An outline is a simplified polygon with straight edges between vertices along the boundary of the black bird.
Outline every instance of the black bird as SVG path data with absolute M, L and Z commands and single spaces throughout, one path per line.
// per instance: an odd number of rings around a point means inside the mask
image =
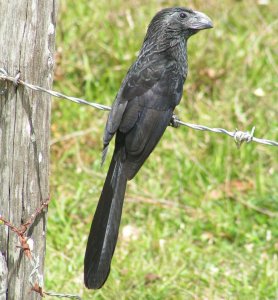
M 186 48 L 188 38 L 200 30 L 213 27 L 212 22 L 204 13 L 181 7 L 163 9 L 155 15 L 150 24 L 140 52 L 138 58 L 130 68 L 122 83 L 111 110 L 107 121 L 103 141 L 104 145 L 102 163 L 105 159 L 109 143 L 116 133 L 114 153 L 112 159 L 91 227 L 88 239 L 84 263 L 84 279 L 86 287 L 92 289 L 98 289 L 104 284 L 109 274 L 111 262 L 117 240 L 127 180 L 131 180 L 135 175 L 153 150 L 171 121 L 174 109 L 180 102 L 188 69 L 187 52 Z

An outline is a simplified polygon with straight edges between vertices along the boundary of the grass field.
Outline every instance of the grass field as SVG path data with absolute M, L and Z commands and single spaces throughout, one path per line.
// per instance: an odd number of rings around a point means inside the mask
M 105 286 L 99 291 L 85 290 L 83 283 L 83 259 L 89 228 L 109 163 L 101 168 L 102 135 L 108 113 L 64 101 L 53 100 L 52 120 L 51 175 L 51 189 L 52 201 L 49 208 L 45 273 L 47 290 L 77 294 L 84 299 L 224 299 L 278 299 L 278 148 L 251 143 L 238 150 L 232 139 L 219 134 L 199 132 L 183 127 L 178 129 L 168 128 L 159 145 L 134 180 L 128 184 L 119 239 L 113 260 L 111 274 Z M 184 5 L 204 12 L 214 20 L 214 29 L 201 32 L 190 39 L 188 47 L 190 68 L 181 103 L 176 112 L 183 121 L 231 130 L 251 130 L 252 126 L 256 126 L 255 136 L 278 140 L 278 2 L 269 0 L 267 5 L 259 5 L 256 0 L 236 1 L 171 1 L 137 0 L 85 1 L 61 0 L 57 27 L 55 89 L 67 94 L 110 106 L 126 72 L 138 53 L 148 24 L 152 17 L 160 8 L 177 5 Z

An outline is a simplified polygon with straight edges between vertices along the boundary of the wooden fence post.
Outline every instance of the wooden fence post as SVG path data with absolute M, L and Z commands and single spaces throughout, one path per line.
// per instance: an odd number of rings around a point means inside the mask
M 7 83 L 7 92 L 0 96 L 0 216 L 8 220 L 17 227 L 24 223 L 49 196 L 49 144 L 51 96 L 42 93 L 31 91 L 20 85 L 16 88 L 12 83 Z M 0 0 L 1 17 L 0 32 L 0 68 L 4 68 L 10 76 L 14 76 L 19 72 L 22 79 L 29 82 L 51 89 L 53 79 L 52 74 L 54 61 L 55 28 L 56 22 L 57 4 L 56 0 L 35 1 L 31 0 Z M 30 274 L 33 268 L 23 250 L 17 247 L 20 243 L 18 236 L 7 227 L 2 224 L 0 228 L 0 300 L 42 299 L 39 294 L 31 290 L 31 285 L 29 281 Z M 28 230 L 26 235 L 31 237 L 34 242 L 34 258 L 39 257 L 39 272 L 43 274 L 45 247 L 46 215 L 43 213 L 38 215 L 35 221 Z M 0 93 L 3 88 L 3 81 L 0 81 Z

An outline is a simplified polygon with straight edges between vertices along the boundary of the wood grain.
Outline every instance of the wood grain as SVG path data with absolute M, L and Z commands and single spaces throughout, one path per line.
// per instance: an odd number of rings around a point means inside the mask
M 49 195 L 49 143 L 51 99 L 49 95 L 28 90 L 21 86 L 16 87 L 8 82 L 8 92 L 0 97 L 0 214 L 16 226 L 20 226 L 40 205 Z M 52 87 L 52 77 L 54 61 L 55 30 L 57 6 L 56 0 L 37 1 L 25 0 L 10 0 L 8 1 L 0 1 L 1 20 L 0 33 L 0 67 L 5 69 L 12 77 L 20 71 L 22 80 L 48 88 Z M 5 226 L 0 226 L 0 300 L 15 299 L 38 299 L 42 298 L 35 292 L 30 292 L 31 286 L 28 280 L 32 267 L 21 250 L 17 248 L 19 244 L 18 237 Z M 46 215 L 42 213 L 28 230 L 28 234 L 34 241 L 34 256 L 40 255 L 40 271 L 43 272 L 45 249 Z

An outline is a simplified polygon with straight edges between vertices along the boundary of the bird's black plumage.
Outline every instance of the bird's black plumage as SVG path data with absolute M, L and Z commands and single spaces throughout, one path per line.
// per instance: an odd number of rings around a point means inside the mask
M 156 14 L 150 24 L 140 52 L 138 58 L 129 70 L 122 84 L 114 102 L 107 121 L 103 141 L 104 145 L 103 160 L 104 160 L 109 143 L 114 135 L 116 135 L 115 147 L 114 152 L 92 224 L 86 250 L 84 265 L 84 278 L 86 287 L 94 289 L 100 288 L 106 280 L 109 274 L 111 262 L 117 240 L 127 180 L 132 179 L 150 154 L 160 139 L 171 120 L 175 108 L 179 103 L 182 95 L 183 85 L 187 75 L 188 68 L 186 47 L 188 38 L 200 30 L 213 27 L 211 21 L 205 14 L 180 7 L 163 9 Z

